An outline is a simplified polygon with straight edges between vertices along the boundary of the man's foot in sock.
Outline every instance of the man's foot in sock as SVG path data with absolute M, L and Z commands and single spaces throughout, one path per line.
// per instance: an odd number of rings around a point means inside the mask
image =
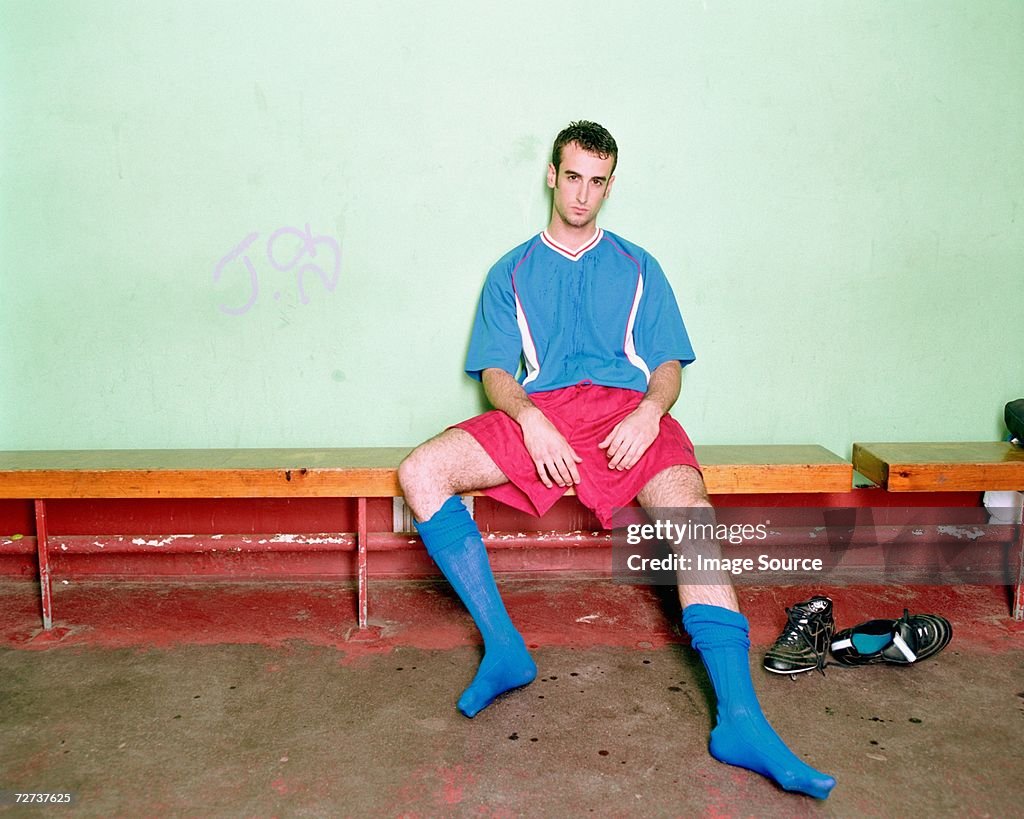
M 710 749 L 712 755 L 719 761 L 751 770 L 773 779 L 785 790 L 803 793 L 819 799 L 826 799 L 835 784 L 835 779 L 811 767 L 798 758 L 784 743 L 760 712 L 741 711 L 724 717 L 720 712 L 718 724 L 711 734 Z
M 536 678 L 537 667 L 524 646 L 510 647 L 502 650 L 494 649 L 486 652 L 474 680 L 463 693 L 458 702 L 458 708 L 466 716 L 471 718 L 492 703 L 496 697 L 507 691 L 529 684 Z

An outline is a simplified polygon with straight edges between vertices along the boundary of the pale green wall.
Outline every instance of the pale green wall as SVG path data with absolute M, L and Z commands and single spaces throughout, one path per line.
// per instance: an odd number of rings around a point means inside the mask
M 0 0 L 0 449 L 61 448 L 410 445 L 482 407 L 477 386 L 460 373 L 478 288 L 491 262 L 546 224 L 545 164 L 551 138 L 568 120 L 586 116 L 608 125 L 620 143 L 619 177 L 601 223 L 653 251 L 671 277 L 698 354 L 675 412 L 697 442 L 819 442 L 846 456 L 855 439 L 994 439 L 1004 402 L 1024 394 L 1024 2 L 1002 2 L 538 2 L 39 2 Z M 310 280 L 310 304 L 300 304 L 290 274 L 271 271 L 263 244 L 274 230 L 307 224 L 342 244 L 341 280 L 333 294 Z M 213 282 L 215 264 L 253 231 L 261 235 L 252 249 L 263 292 L 248 314 L 227 316 L 218 305 L 241 305 L 248 292 L 240 261 Z

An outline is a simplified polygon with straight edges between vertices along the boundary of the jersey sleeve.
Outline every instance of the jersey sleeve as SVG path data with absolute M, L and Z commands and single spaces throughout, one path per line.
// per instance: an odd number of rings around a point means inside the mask
M 522 352 L 522 339 L 518 328 L 515 298 L 510 270 L 500 262 L 488 274 L 480 297 L 466 360 L 465 370 L 468 375 L 478 381 L 482 380 L 482 370 L 489 368 L 500 368 L 515 377 L 519 368 Z
M 678 360 L 683 368 L 695 360 L 695 355 L 670 284 L 659 264 L 653 257 L 647 256 L 644 267 L 644 287 L 634 326 L 634 341 L 638 355 L 646 362 L 651 372 L 667 361 Z

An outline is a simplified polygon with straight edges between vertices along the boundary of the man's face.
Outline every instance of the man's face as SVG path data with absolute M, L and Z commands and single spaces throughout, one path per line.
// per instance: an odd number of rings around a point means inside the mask
M 614 177 L 610 175 L 615 161 L 611 156 L 605 159 L 584 150 L 576 143 L 570 143 L 563 147 L 560 167 L 557 172 L 553 164 L 549 164 L 547 184 L 553 191 L 553 211 L 565 224 L 574 228 L 582 228 L 594 222 L 611 189 Z

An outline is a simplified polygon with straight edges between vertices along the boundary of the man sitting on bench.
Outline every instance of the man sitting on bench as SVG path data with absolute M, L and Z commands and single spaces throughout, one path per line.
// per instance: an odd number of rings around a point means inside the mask
M 463 601 L 483 635 L 485 653 L 476 676 L 457 703 L 461 712 L 472 718 L 500 694 L 533 681 L 536 666 L 499 597 L 480 533 L 458 495 L 477 490 L 535 516 L 544 514 L 569 486 L 609 529 L 613 511 L 637 498 L 643 508 L 711 508 L 691 441 L 668 412 L 680 393 L 681 368 L 695 359 L 668 280 L 654 258 L 643 249 L 597 227 L 596 219 L 613 186 L 618 147 L 608 131 L 593 122 L 574 122 L 555 139 L 546 181 L 553 194 L 549 227 L 505 255 L 490 270 L 482 292 L 468 354 L 466 373 L 481 381 L 494 410 L 456 425 L 416 448 L 400 466 L 399 479 L 425 547 Z M 709 673 L 719 705 L 709 748 L 716 759 L 770 776 L 784 788 L 825 799 L 836 782 L 800 761 L 779 738 L 761 712 L 748 670 L 749 629 L 726 573 L 711 582 L 678 584 L 683 622 Z

